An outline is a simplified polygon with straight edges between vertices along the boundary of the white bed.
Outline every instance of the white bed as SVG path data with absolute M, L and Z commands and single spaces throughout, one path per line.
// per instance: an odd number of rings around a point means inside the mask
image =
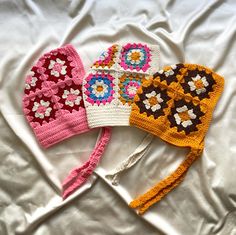
M 235 64 L 236 52 L 236 1 L 208 0 L 203 1 L 191 0 L 168 1 L 146 0 L 122 0 L 118 1 L 96 0 L 81 1 L 77 0 L 65 1 L 0 0 L 0 182 L 0 235 L 22 234 L 55 235 L 113 235 L 117 234 L 136 235 L 157 235 L 161 234 L 176 235 L 236 235 L 236 229 L 236 110 L 236 68 Z M 155 205 L 143 216 L 139 216 L 127 206 L 131 200 L 151 187 L 176 167 L 186 154 L 186 150 L 173 147 L 154 137 L 148 151 L 138 163 L 121 176 L 119 186 L 113 186 L 104 176 L 136 149 L 146 135 L 143 131 L 131 127 L 113 128 L 112 140 L 96 172 L 83 187 L 63 203 L 60 196 L 61 183 L 71 168 L 84 162 L 92 150 L 99 132 L 93 131 L 89 133 L 71 138 L 47 150 L 41 149 L 22 113 L 21 102 L 25 76 L 34 62 L 42 53 L 68 43 L 74 44 L 82 59 L 86 70 L 102 51 L 114 42 L 123 43 L 128 41 L 143 42 L 160 45 L 161 66 L 179 62 L 198 63 L 213 69 L 225 78 L 225 89 L 215 110 L 213 120 L 205 140 L 205 148 L 202 156 L 191 168 L 182 184 L 159 203 Z

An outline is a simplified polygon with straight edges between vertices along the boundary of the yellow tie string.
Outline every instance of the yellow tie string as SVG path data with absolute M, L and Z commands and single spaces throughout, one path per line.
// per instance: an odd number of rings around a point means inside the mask
M 151 206 L 155 203 L 159 201 L 167 194 L 176 187 L 182 182 L 189 168 L 198 157 L 200 156 L 203 149 L 203 144 L 202 144 L 199 149 L 191 149 L 189 153 L 186 158 L 174 172 L 163 180 L 161 181 L 152 188 L 149 191 L 133 200 L 130 204 L 129 206 L 132 208 L 138 208 L 139 206 L 139 213 L 142 214 Z

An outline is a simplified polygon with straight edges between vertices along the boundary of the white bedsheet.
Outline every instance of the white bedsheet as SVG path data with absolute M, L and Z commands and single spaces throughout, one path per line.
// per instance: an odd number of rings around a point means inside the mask
M 236 68 L 235 64 L 236 50 L 236 2 L 218 0 L 171 0 L 167 1 L 147 0 L 129 0 L 109 1 L 105 0 L 65 1 L 0 0 L 0 147 L 0 234 L 73 235 L 112 235 L 116 234 L 141 235 L 147 234 L 192 235 L 236 235 L 236 117 Z M 60 197 L 61 183 L 71 168 L 84 162 L 93 148 L 99 131 L 94 131 L 65 141 L 58 145 L 46 150 L 40 148 L 22 113 L 21 102 L 25 76 L 34 62 L 42 53 L 67 43 L 72 43 L 82 58 L 86 70 L 102 51 L 115 42 L 121 43 L 130 41 L 159 44 L 161 53 L 161 66 L 179 62 L 198 63 L 212 68 L 218 73 L 225 77 L 225 87 L 224 92 L 215 110 L 213 120 L 205 140 L 205 147 L 202 157 L 192 166 L 183 183 L 160 202 L 151 208 L 142 218 L 128 207 L 128 203 L 138 195 L 145 192 L 177 166 L 186 154 L 186 150 L 173 147 L 155 137 L 148 151 L 138 163 L 122 175 L 118 186 L 113 186 L 103 177 L 137 148 L 146 134 L 138 129 L 129 127 L 114 127 L 111 142 L 96 172 L 85 185 L 66 201 L 62 202 Z

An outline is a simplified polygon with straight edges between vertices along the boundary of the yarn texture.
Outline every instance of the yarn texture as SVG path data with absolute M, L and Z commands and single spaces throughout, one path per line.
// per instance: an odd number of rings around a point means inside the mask
M 68 138 L 85 132 L 90 131 L 87 121 L 86 113 L 82 96 L 82 81 L 85 74 L 83 65 L 78 54 L 72 45 L 68 45 L 54 50 L 41 56 L 37 62 L 32 68 L 30 74 L 26 77 L 23 101 L 23 111 L 37 138 L 42 147 L 47 148 Z M 103 128 L 100 138 L 87 162 L 81 166 L 77 167 L 68 175 L 63 184 L 63 200 L 71 194 L 79 188 L 85 182 L 95 169 L 111 137 L 111 128 Z
M 84 104 L 82 97 L 82 80 L 85 74 L 83 66 L 79 56 L 75 50 L 71 45 L 67 45 L 67 46 L 53 50 L 43 55 L 32 68 L 30 74 L 26 77 L 23 101 L 23 111 L 37 138 L 42 147 L 47 148 L 71 136 L 89 131 Z
M 175 65 L 167 66 L 160 70 L 151 78 L 143 83 L 137 92 L 132 107 L 132 111 L 130 117 L 130 124 L 140 128 L 159 137 L 163 140 L 176 146 L 183 147 L 189 147 L 190 151 L 186 158 L 174 172 L 156 185 L 145 194 L 140 196 L 130 203 L 130 207 L 134 208 L 138 208 L 138 213 L 143 214 L 150 206 L 159 201 L 169 192 L 182 182 L 189 168 L 196 159 L 200 157 L 204 146 L 204 138 L 211 122 L 213 111 L 220 96 L 223 90 L 224 84 L 224 79 L 219 75 L 210 69 L 200 65 L 192 64 L 177 64 Z
M 138 161 L 146 155 L 146 153 L 149 149 L 153 139 L 154 139 L 154 136 L 151 134 L 147 134 L 141 143 L 135 150 L 133 153 L 128 156 L 128 158 L 123 161 L 113 170 L 108 174 L 106 176 L 107 179 L 111 180 L 112 184 L 114 185 L 118 185 L 119 183 L 120 178 L 123 172 L 124 172 L 135 165 Z
M 124 45 L 115 44 L 108 48 L 107 51 L 103 52 L 97 61 L 92 66 L 83 83 L 83 94 L 89 127 L 112 126 L 128 126 L 132 103 L 137 90 L 143 81 L 148 79 L 149 75 L 153 75 L 158 70 L 159 60 L 159 47 L 155 45 L 149 45 L 141 43 L 128 43 Z

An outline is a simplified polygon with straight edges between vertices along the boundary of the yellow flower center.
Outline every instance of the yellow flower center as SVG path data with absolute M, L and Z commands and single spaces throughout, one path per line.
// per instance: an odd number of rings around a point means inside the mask
M 194 81 L 194 85 L 195 85 L 197 89 L 201 89 L 204 88 L 204 84 L 203 84 L 202 80 L 196 80 L 198 81 Z
M 151 106 L 155 106 L 154 105 L 158 104 L 158 101 L 156 97 L 152 97 L 148 99 L 149 102 Z
M 172 69 L 171 66 L 167 66 L 165 67 L 164 68 L 165 73 L 166 72 L 171 70 Z
M 133 52 L 131 55 L 131 59 L 136 61 L 140 59 L 140 53 L 138 52 Z
M 183 111 L 185 112 L 182 112 L 178 114 L 181 120 L 182 121 L 186 121 L 190 119 L 190 117 L 188 113 L 188 111 Z
M 102 88 L 104 87 L 100 85 L 99 86 L 98 85 L 96 89 L 98 92 L 102 92 L 104 88 Z

